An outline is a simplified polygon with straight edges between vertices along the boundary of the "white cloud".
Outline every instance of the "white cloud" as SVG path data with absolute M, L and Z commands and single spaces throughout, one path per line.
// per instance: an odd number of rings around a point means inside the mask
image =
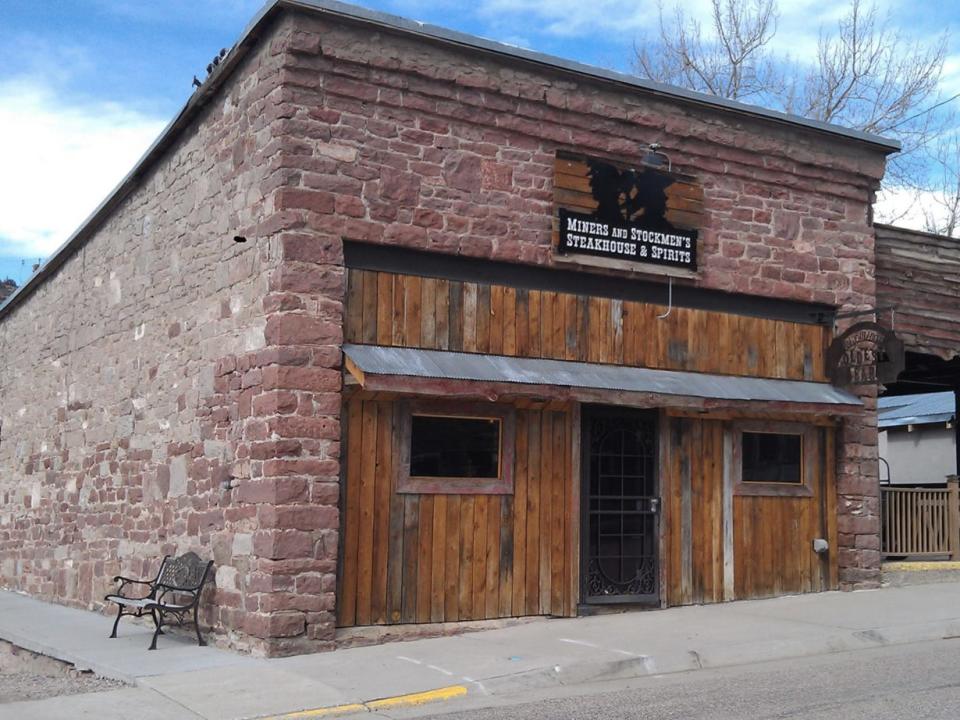
M 946 57 L 943 69 L 943 73 L 940 86 L 943 94 L 947 97 L 951 97 L 960 93 L 960 53 L 954 53 Z
M 928 231 L 928 221 L 932 220 L 936 224 L 941 223 L 946 217 L 947 213 L 944 203 L 946 199 L 942 192 L 930 191 L 920 191 L 903 187 L 884 188 L 878 195 L 874 208 L 876 221 L 882 223 L 923 231 Z
M 164 121 L 106 102 L 67 102 L 45 83 L 29 79 L 0 81 L 0 255 L 45 257 L 60 245 L 107 195 L 133 166 L 164 126 Z
M 552 0 L 548 3 L 541 0 L 481 0 L 478 7 L 479 17 L 498 26 L 509 25 L 524 33 L 534 31 L 565 38 L 596 36 L 592 42 L 599 44 L 605 43 L 607 34 L 631 37 L 655 30 L 659 21 L 656 3 L 625 3 L 620 0 L 595 0 L 587 4 L 581 0 Z M 707 7 L 707 0 L 696 0 L 684 5 L 690 15 L 697 16 Z
M 525 32 L 540 32 L 563 37 L 584 37 L 599 32 L 630 38 L 647 35 L 654 36 L 659 32 L 659 13 L 657 3 L 625 3 L 620 0 L 594 0 L 586 3 L 581 0 L 478 0 L 476 13 L 486 21 L 499 26 L 508 24 L 525 23 L 528 27 L 517 27 Z M 846 10 L 846 4 L 825 4 L 820 0 L 782 0 L 779 4 L 780 16 L 777 35 L 771 44 L 774 50 L 801 59 L 816 48 L 817 38 L 821 27 L 831 28 Z M 669 21 L 673 16 L 674 8 L 681 7 L 687 21 L 699 21 L 706 32 L 711 29 L 711 8 L 709 0 L 664 0 L 663 5 L 665 18 Z M 421 3 L 416 0 L 400 2 L 401 9 L 412 9 Z M 596 35 L 595 42 L 604 43 L 607 35 Z

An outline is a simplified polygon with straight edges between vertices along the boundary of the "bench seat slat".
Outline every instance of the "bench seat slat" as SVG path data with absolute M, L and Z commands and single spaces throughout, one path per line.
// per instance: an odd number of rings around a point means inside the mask
M 114 602 L 121 605 L 142 608 L 148 607 L 152 605 L 156 605 L 156 601 L 150 598 L 128 598 L 117 595 L 107 595 L 105 600 Z
M 104 599 L 110 601 L 127 606 L 141 608 L 148 608 L 152 606 L 159 607 L 168 610 L 184 610 L 190 608 L 191 604 L 182 604 L 166 602 L 159 602 L 150 598 L 128 598 L 117 595 L 110 595 Z

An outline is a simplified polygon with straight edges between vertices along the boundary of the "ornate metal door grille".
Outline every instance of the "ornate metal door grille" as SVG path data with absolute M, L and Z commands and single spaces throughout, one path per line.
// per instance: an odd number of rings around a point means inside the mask
M 586 603 L 646 602 L 659 600 L 658 572 L 657 521 L 659 507 L 656 460 L 656 426 L 654 416 L 644 413 L 610 409 L 591 409 L 584 412 L 584 529 L 586 534 L 583 543 L 583 598 Z

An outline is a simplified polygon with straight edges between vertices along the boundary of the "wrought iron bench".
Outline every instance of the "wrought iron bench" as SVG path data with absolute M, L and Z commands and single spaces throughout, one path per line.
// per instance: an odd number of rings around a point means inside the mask
M 204 562 L 192 551 L 177 557 L 164 556 L 156 578 L 152 580 L 138 580 L 117 575 L 113 580 L 120 583 L 115 593 L 105 596 L 105 601 L 117 603 L 118 610 L 110 638 L 117 638 L 117 627 L 121 617 L 126 616 L 140 617 L 148 613 L 154 621 L 155 629 L 149 650 L 156 649 L 157 638 L 165 624 L 170 625 L 166 618 L 174 617 L 178 626 L 190 621 L 188 615 L 192 610 L 192 618 L 199 646 L 207 645 L 201 635 L 198 620 L 198 608 L 203 588 L 209 577 L 213 561 Z M 125 594 L 125 588 L 133 585 L 142 586 L 147 593 L 137 598 Z

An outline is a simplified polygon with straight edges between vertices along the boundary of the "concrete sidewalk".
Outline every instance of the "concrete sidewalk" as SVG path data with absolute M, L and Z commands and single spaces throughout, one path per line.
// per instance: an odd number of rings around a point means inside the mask
M 342 650 L 332 653 L 268 660 L 245 657 L 213 648 L 200 648 L 176 637 L 164 637 L 157 652 L 146 652 L 150 631 L 144 626 L 121 623 L 120 639 L 109 641 L 110 620 L 103 616 L 48 604 L 10 593 L 0 593 L 0 638 L 134 684 L 132 689 L 0 706 L 0 718 L 45 718 L 88 713 L 99 718 L 198 718 L 228 720 L 278 715 L 309 709 L 348 705 L 361 712 L 377 708 L 368 701 L 452 687 L 440 698 L 466 694 L 474 703 L 483 697 L 533 689 L 822 654 L 960 636 L 960 583 L 942 583 L 851 593 L 830 593 L 574 619 L 555 619 L 457 636 Z

